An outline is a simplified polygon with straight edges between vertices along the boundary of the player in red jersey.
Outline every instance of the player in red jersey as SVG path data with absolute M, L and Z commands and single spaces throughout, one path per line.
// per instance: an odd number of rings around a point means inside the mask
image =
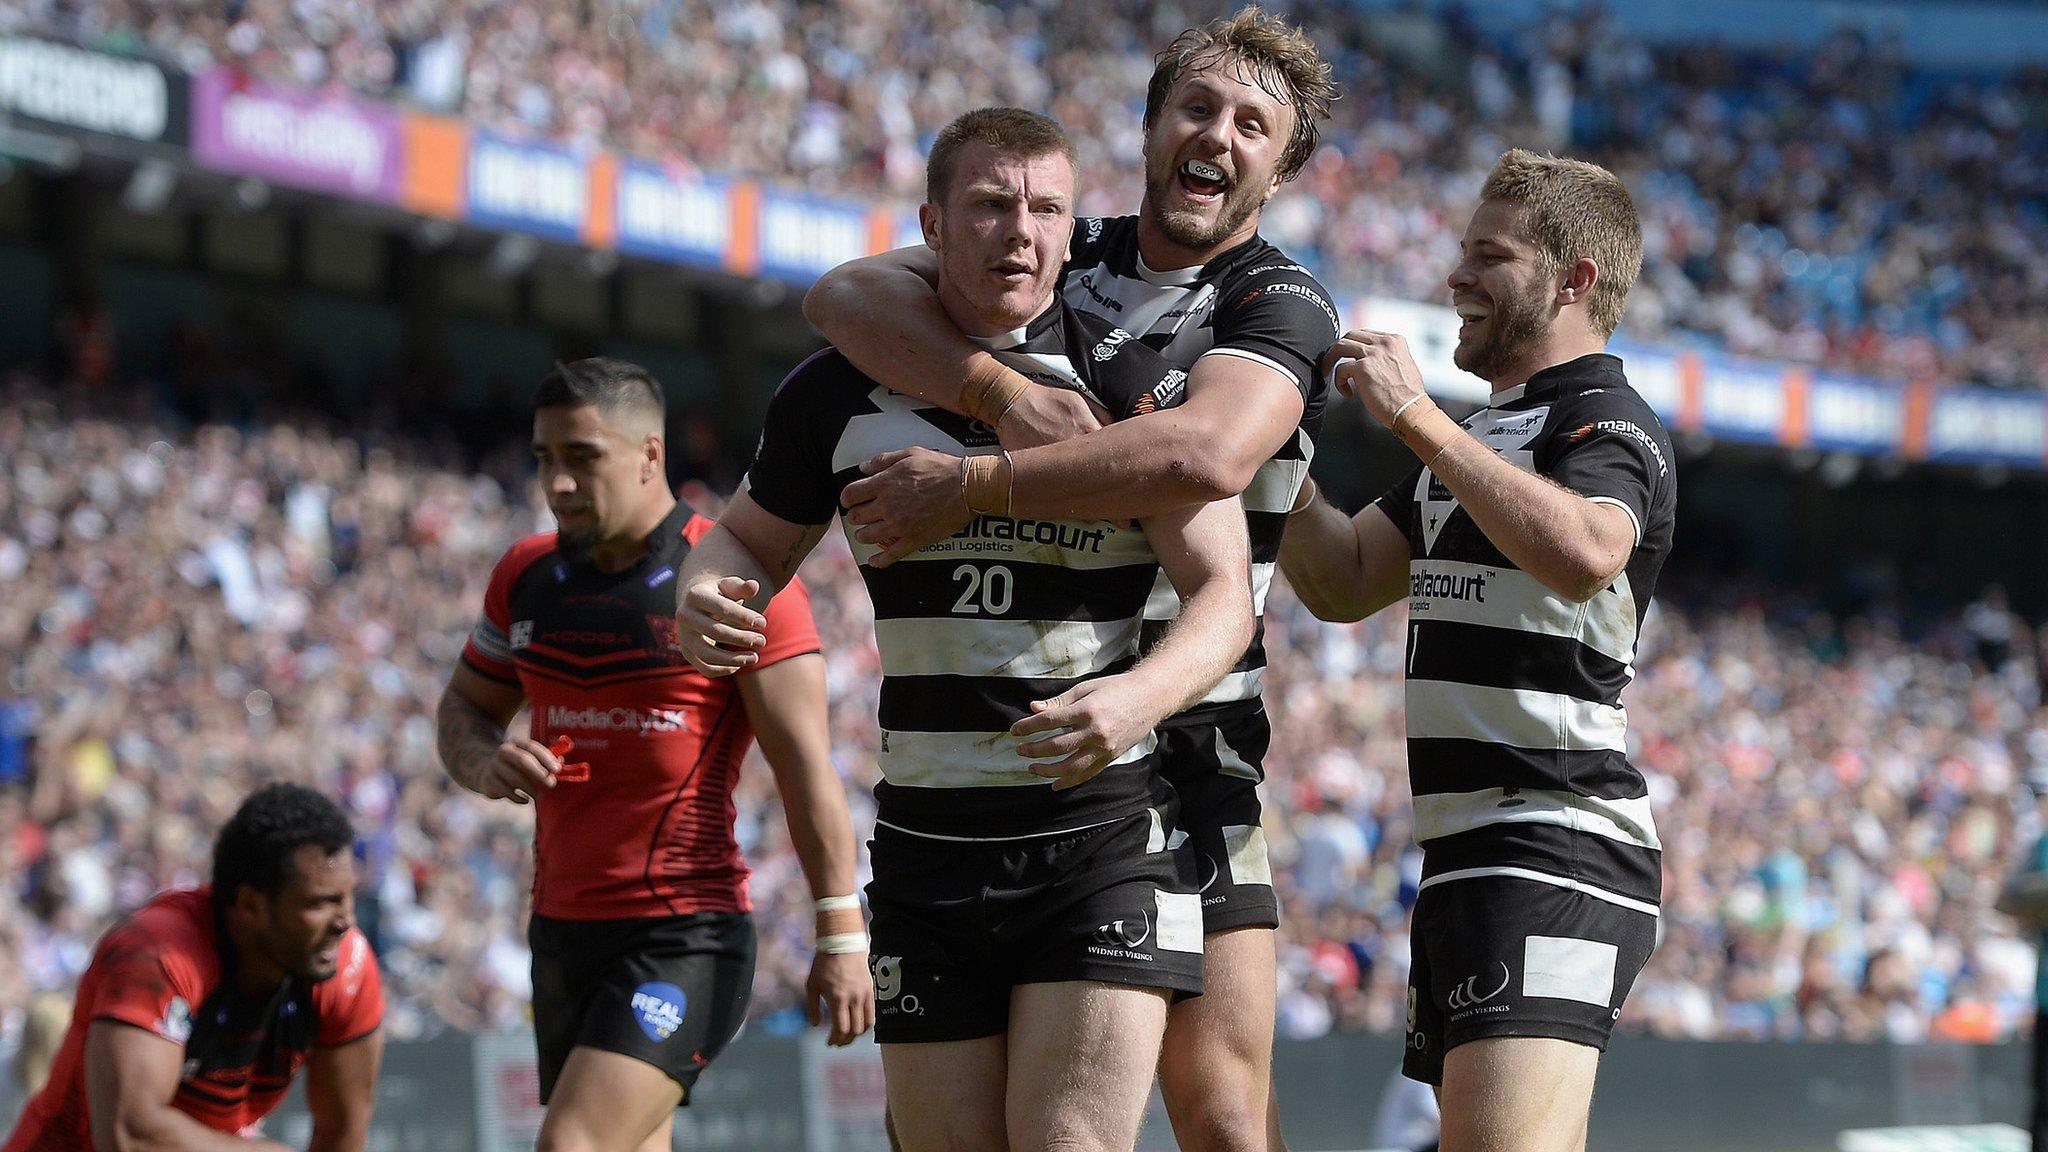
M 855 881 L 855 843 L 842 786 L 829 761 L 824 663 L 806 592 L 792 585 L 769 605 L 765 645 L 747 675 L 711 681 L 690 668 L 675 645 L 676 575 L 691 546 L 713 525 L 671 493 L 664 475 L 664 406 L 659 386 L 643 368 L 596 357 L 556 366 L 536 394 L 533 446 L 546 496 L 560 529 L 515 543 L 492 573 L 483 613 L 439 706 L 439 749 L 450 776 L 482 797 L 537 804 L 534 913 L 530 930 L 542 1100 L 549 1108 L 538 1143 L 542 1152 L 617 1152 L 668 1148 L 674 1109 L 744 1020 L 755 956 L 745 866 L 735 842 L 733 789 L 750 739 L 758 737 L 783 799 L 792 841 L 817 902 L 818 945 L 805 995 L 811 1018 L 830 1024 L 830 1042 L 844 1045 L 873 1025 L 874 993 Z M 524 703 L 532 707 L 528 732 L 506 731 Z
M 378 965 L 364 937 L 353 926 L 353 830 L 335 802 L 303 787 L 277 783 L 250 796 L 222 830 L 216 843 L 211 887 L 162 893 L 107 932 L 81 980 L 70 1025 L 45 1086 L 29 1103 L 3 1152 L 100 1152 L 120 1148 L 174 1148 L 186 1152 L 285 1152 L 287 1146 L 260 1137 L 260 1121 L 280 1104 L 295 1074 L 305 1066 L 313 1125 L 310 1152 L 361 1152 L 366 1146 L 382 1044 L 382 993 Z

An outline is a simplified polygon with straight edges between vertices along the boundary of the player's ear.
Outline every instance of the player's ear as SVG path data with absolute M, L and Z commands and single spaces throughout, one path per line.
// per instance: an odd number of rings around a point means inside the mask
M 643 459 L 643 482 L 664 471 L 665 447 L 665 438 L 657 434 L 649 434 L 642 439 L 641 452 Z
M 940 211 L 935 205 L 928 202 L 919 206 L 919 219 L 924 241 L 928 248 L 935 252 L 942 251 L 939 231 Z
M 1565 269 L 1562 282 L 1558 290 L 1557 301 L 1559 305 L 1583 304 L 1589 300 L 1592 291 L 1599 278 L 1599 269 L 1596 262 L 1589 257 L 1579 259 Z
M 231 903 L 231 909 L 246 918 L 267 922 L 269 910 L 268 897 L 254 885 L 246 882 L 238 885 Z

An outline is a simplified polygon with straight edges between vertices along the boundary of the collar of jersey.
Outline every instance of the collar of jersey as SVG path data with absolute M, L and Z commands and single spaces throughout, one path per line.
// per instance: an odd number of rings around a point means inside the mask
M 1141 253 L 1134 253 L 1136 271 L 1140 279 L 1154 286 L 1183 287 L 1195 284 L 1202 276 L 1208 265 L 1204 264 L 1166 271 L 1153 270 L 1146 263 Z
M 1588 382 L 1605 377 L 1622 378 L 1622 361 L 1609 353 L 1593 353 L 1538 371 L 1523 384 L 1494 395 L 1489 399 L 1488 408 L 1502 409 L 1531 398 L 1542 398 L 1555 393 L 1568 381 Z
M 1034 337 L 1042 334 L 1058 323 L 1062 305 L 1056 294 L 1052 303 L 1023 327 L 992 337 L 966 336 L 970 341 L 989 351 L 1002 351 L 1016 348 L 1026 343 Z
M 693 508 L 684 500 L 678 497 L 672 509 L 649 535 L 644 538 L 647 554 L 620 572 L 630 572 L 644 565 L 664 561 L 681 542 L 684 529 L 695 514 Z M 595 566 L 587 552 L 571 552 L 564 547 L 560 554 L 572 563 L 595 570 Z

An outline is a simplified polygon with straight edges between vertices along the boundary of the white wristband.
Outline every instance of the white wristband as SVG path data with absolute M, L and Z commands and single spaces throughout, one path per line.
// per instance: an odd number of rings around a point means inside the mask
M 859 910 L 861 906 L 860 897 L 854 893 L 849 895 L 831 896 L 818 899 L 814 902 L 814 909 L 818 913 L 846 910 Z
M 1387 421 L 1386 425 L 1389 430 L 1393 430 L 1397 424 L 1402 414 L 1411 406 L 1421 400 L 1426 398 L 1426 392 L 1420 392 L 1411 397 L 1396 408 Z
M 852 954 L 865 953 L 868 949 L 869 938 L 866 932 L 850 932 L 824 935 L 818 938 L 816 944 L 816 952 L 823 954 Z

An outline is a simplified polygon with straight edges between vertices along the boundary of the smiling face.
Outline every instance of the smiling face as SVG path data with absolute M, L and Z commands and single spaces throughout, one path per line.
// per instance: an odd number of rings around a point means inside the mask
M 940 256 L 938 296 L 952 318 L 971 336 L 994 336 L 1023 327 L 1052 302 L 1073 226 L 1074 170 L 1065 154 L 1055 151 L 1032 155 L 999 150 L 979 140 L 967 142 L 956 159 L 942 203 L 925 203 L 919 212 L 927 244 Z
M 1500 200 L 1484 200 L 1476 211 L 1460 243 L 1461 259 L 1447 280 L 1461 323 L 1452 357 L 1458 368 L 1492 382 L 1513 372 L 1544 342 L 1557 317 L 1558 278 L 1523 225 L 1524 206 Z
M 635 435 L 609 421 L 598 404 L 552 405 L 536 410 L 532 446 L 540 481 L 549 507 L 557 519 L 561 543 L 573 551 L 585 551 L 630 530 L 640 519 L 650 475 L 659 470 L 658 436 Z
M 1174 245 L 1200 263 L 1249 237 L 1256 230 L 1258 212 L 1280 184 L 1279 166 L 1292 135 L 1297 111 L 1269 92 L 1252 66 L 1237 55 L 1221 51 L 1178 76 L 1146 135 L 1144 216 Z

